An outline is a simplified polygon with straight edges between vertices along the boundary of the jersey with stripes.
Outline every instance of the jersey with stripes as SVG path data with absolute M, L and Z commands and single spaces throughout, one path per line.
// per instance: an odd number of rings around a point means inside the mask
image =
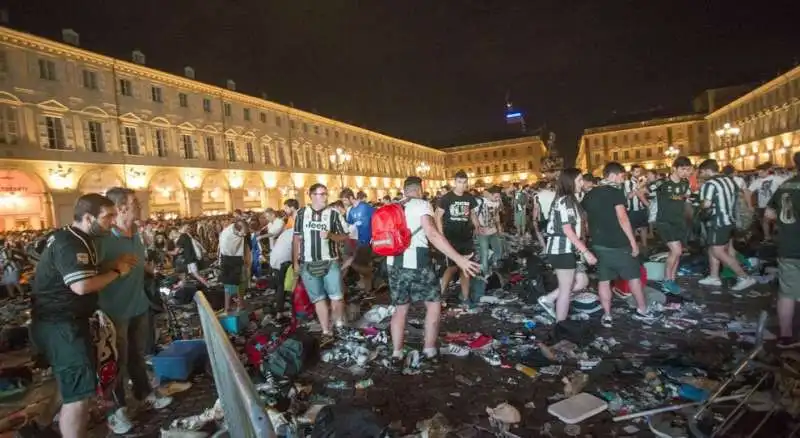
M 566 254 L 575 252 L 575 246 L 567 237 L 563 230 L 563 226 L 567 224 L 571 225 L 576 234 L 580 237 L 582 233 L 583 225 L 579 207 L 577 202 L 574 198 L 570 201 L 567 196 L 562 196 L 554 200 L 546 230 L 547 235 L 546 254 Z
M 641 201 L 638 196 L 629 197 L 631 193 L 639 190 L 639 181 L 635 178 L 632 177 L 624 181 L 623 188 L 624 194 L 627 200 L 627 210 L 632 211 L 638 211 L 643 210 L 647 208 Z
M 710 204 L 710 224 L 717 227 L 730 226 L 735 224 L 735 207 L 737 194 L 739 190 L 735 182 L 731 177 L 721 174 L 717 174 L 704 182 L 700 189 L 700 199 L 702 204 L 709 200 Z
M 326 207 L 318 211 L 309 206 L 305 206 L 297 212 L 294 228 L 294 234 L 302 237 L 300 259 L 304 262 L 325 261 L 338 259 L 338 247 L 332 239 L 322 237 L 322 232 L 340 234 L 346 234 L 341 216 L 334 208 Z

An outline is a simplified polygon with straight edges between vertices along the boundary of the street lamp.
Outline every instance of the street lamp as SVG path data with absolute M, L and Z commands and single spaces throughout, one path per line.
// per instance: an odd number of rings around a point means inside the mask
M 674 160 L 680 153 L 680 148 L 677 147 L 673 145 L 671 145 L 665 150 L 664 155 L 669 159 Z
M 337 148 L 334 153 L 329 156 L 330 161 L 332 164 L 335 170 L 339 172 L 340 178 L 341 188 L 345 188 L 344 182 L 343 175 L 347 165 L 351 161 L 352 157 L 351 154 L 346 152 L 343 148 Z
M 423 161 L 416 168 L 416 172 L 417 172 L 419 176 L 424 177 L 430 172 L 430 167 L 427 163 Z
M 740 134 L 740 128 L 733 126 L 729 123 L 725 123 L 722 128 L 715 131 L 716 135 L 719 137 L 721 149 L 725 149 L 729 148 L 733 146 L 733 139 Z M 731 157 L 733 156 L 729 154 Z

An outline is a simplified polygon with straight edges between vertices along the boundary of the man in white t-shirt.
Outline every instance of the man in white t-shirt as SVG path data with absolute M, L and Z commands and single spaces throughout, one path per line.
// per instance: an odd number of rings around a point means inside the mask
M 758 166 L 758 177 L 752 182 L 748 188 L 750 192 L 756 193 L 757 199 L 756 207 L 757 218 L 760 222 L 762 226 L 764 241 L 770 241 L 771 237 L 772 221 L 764 218 L 764 213 L 768 203 L 780 184 L 780 179 L 770 172 L 772 166 L 771 163 L 764 163 Z
M 279 218 L 275 210 L 271 208 L 267 208 L 265 211 L 265 217 L 267 222 L 266 229 L 266 233 L 260 237 L 260 239 L 267 238 L 269 239 L 270 248 L 274 248 L 276 239 L 286 227 L 283 219 Z
M 425 301 L 426 315 L 424 327 L 424 346 L 422 360 L 433 364 L 439 359 L 436 344 L 439 333 L 438 329 L 441 311 L 441 293 L 439 280 L 432 266 L 428 244 L 429 242 L 445 255 L 467 275 L 474 276 L 480 272 L 480 265 L 456 250 L 438 229 L 434 221 L 434 214 L 430 202 L 423 200 L 422 179 L 413 175 L 404 181 L 404 194 L 406 199 L 404 205 L 406 222 L 413 235 L 409 246 L 400 256 L 387 256 L 387 262 L 391 302 L 396 308 L 391 321 L 391 333 L 393 348 L 391 367 L 394 371 L 401 371 L 403 367 L 403 349 L 405 328 L 409 307 L 412 302 Z

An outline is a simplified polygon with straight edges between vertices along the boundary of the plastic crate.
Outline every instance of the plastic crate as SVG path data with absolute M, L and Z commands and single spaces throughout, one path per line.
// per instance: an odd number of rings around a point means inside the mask
M 249 313 L 245 311 L 235 312 L 220 315 L 219 318 L 220 324 L 227 333 L 237 335 L 241 333 L 247 325 L 249 320 Z
M 186 381 L 202 360 L 203 362 L 207 356 L 206 345 L 204 339 L 196 339 L 194 340 L 178 340 L 173 342 L 165 349 L 152 358 L 152 363 L 156 377 L 161 381 Z

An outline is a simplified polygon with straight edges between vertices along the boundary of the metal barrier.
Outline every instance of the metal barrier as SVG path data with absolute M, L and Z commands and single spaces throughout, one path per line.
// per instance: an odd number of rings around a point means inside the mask
M 202 292 L 198 291 L 194 298 L 197 306 L 218 395 L 225 415 L 225 421 L 229 437 L 234 438 L 259 438 L 263 437 L 272 438 L 276 437 L 273 427 L 254 386 L 222 327 L 219 322 L 215 313 Z

